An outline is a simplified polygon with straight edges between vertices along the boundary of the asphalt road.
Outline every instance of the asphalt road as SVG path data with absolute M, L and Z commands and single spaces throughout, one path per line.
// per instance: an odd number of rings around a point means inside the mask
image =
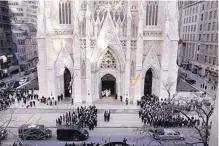
M 90 137 L 85 141 L 86 143 L 93 142 L 97 143 L 98 142 L 100 143 L 105 141 L 108 142 L 117 141 L 121 141 L 125 138 L 127 139 L 127 143 L 131 145 L 141 146 L 150 144 L 150 146 L 159 146 L 159 142 L 155 141 L 154 140 L 147 132 L 145 133 L 140 133 L 140 131 L 134 128 L 96 128 L 92 131 L 89 131 L 89 133 Z M 33 146 L 37 145 L 38 146 L 63 146 L 67 142 L 63 141 L 58 141 L 56 138 L 56 130 L 55 128 L 51 128 L 53 135 L 51 139 L 47 140 L 41 140 L 35 141 L 37 140 L 28 141 L 24 141 L 24 143 L 29 144 Z M 167 146 L 175 146 L 185 144 L 185 142 L 194 142 L 194 138 L 193 140 L 191 134 L 186 134 L 187 133 L 191 133 L 191 129 L 180 129 L 178 130 L 185 134 L 186 140 L 185 141 L 175 140 L 170 141 L 166 140 L 167 141 L 161 141 L 161 143 Z M 9 145 L 15 141 L 19 141 L 20 140 L 17 136 L 17 128 L 13 128 L 11 129 L 7 129 L 9 130 L 9 134 L 6 140 L 3 141 L 3 146 Z M 81 143 L 79 142 L 75 142 L 76 143 Z M 69 143 L 73 143 L 73 142 L 69 142 Z M 201 145 L 196 145 L 199 146 Z

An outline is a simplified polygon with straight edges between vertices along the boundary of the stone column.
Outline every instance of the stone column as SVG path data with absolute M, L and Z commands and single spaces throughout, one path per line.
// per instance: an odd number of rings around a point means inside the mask
M 74 60 L 74 91 L 74 96 L 72 95 L 74 98 L 74 103 L 80 103 L 82 102 L 81 89 L 81 51 L 80 47 L 79 30 L 78 20 L 79 12 L 79 3 L 78 1 L 74 1 L 75 5 L 75 9 L 74 18 L 73 23 L 74 21 L 74 29 L 73 44 L 72 49 L 73 47 Z
M 87 88 L 86 95 L 86 102 L 90 103 L 92 102 L 91 87 L 91 66 L 90 57 L 91 53 L 90 44 L 90 38 L 92 30 L 91 19 L 90 9 L 88 3 L 89 5 L 89 1 L 87 1 L 87 5 L 86 18 L 86 84 Z
M 166 83 L 170 83 L 172 84 L 171 89 L 171 96 L 176 93 L 176 89 L 178 70 L 177 61 L 177 57 L 178 39 L 179 41 L 178 32 L 178 20 L 177 2 L 173 1 L 174 2 L 170 1 L 166 2 L 167 7 L 166 8 L 166 17 L 165 24 L 164 37 L 162 57 L 161 65 L 161 69 L 160 88 L 160 98 L 168 98 L 168 94 L 163 85 L 166 81 Z
M 143 78 L 141 73 L 142 71 L 142 64 L 143 48 L 143 4 L 140 3 L 140 8 L 139 19 L 138 32 L 137 39 L 138 37 L 137 41 L 136 58 L 136 74 L 140 74 L 140 78 L 135 84 L 135 101 L 141 99 L 141 89 L 142 91 L 141 83 L 144 77 Z
M 126 50 L 126 60 L 125 64 L 126 62 L 125 71 L 125 98 L 128 98 L 130 102 L 130 91 L 131 93 L 130 88 L 130 68 L 131 60 L 130 56 L 131 44 L 131 3 L 132 2 L 128 1 L 128 9 L 127 24 L 127 35 Z M 134 100 L 132 99 L 131 99 L 132 101 Z

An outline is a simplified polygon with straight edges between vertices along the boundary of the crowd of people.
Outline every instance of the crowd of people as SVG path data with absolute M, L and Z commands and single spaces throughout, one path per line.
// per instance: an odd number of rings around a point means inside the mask
M 91 143 L 93 142 L 89 143 L 84 143 L 86 142 L 78 144 L 77 144 L 73 142 L 74 143 L 68 143 L 66 142 L 65 146 L 100 146 L 100 144 L 98 143 Z
M 154 127 L 175 127 L 190 126 L 195 125 L 199 126 L 200 124 L 200 120 L 197 118 L 191 117 L 191 120 L 189 120 L 185 117 L 181 115 L 178 111 L 172 110 L 171 110 L 167 112 L 166 108 L 168 108 L 168 104 L 167 104 L 166 100 L 161 102 L 157 96 L 153 95 L 145 95 L 147 96 L 143 96 L 140 102 L 139 118 L 141 118 L 142 122 L 146 125 L 147 124 Z
M 11 95 L 15 94 L 11 91 L 7 90 L 3 91 L 1 91 L 0 94 L 0 111 L 8 110 L 6 109 L 8 108 L 13 104 L 15 103 L 15 99 L 10 97 L 12 96 Z
M 38 99 L 38 95 L 33 93 L 33 90 L 32 93 L 30 93 L 28 92 L 30 91 L 25 88 L 20 88 L 22 89 L 14 90 L 10 89 L 9 91 L 9 89 L 1 90 L 0 93 L 0 111 L 6 110 L 13 104 L 17 104 L 15 103 L 21 104 L 19 103 L 25 104 L 23 105 L 27 108 L 36 106 L 36 102 Z
M 10 146 L 30 146 L 30 145 L 22 143 L 23 142 L 15 142 L 11 145 L 7 145 Z
M 96 106 L 91 106 L 87 107 L 85 106 L 80 106 L 82 107 L 78 107 L 77 110 L 67 112 L 56 119 L 56 124 L 59 125 L 77 125 L 83 128 L 84 127 L 89 127 L 89 130 L 93 130 L 97 125 L 97 110 Z

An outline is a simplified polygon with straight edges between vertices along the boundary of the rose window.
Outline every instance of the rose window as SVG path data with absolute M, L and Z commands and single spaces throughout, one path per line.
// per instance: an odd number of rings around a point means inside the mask
M 103 58 L 102 62 L 101 63 L 101 68 L 116 68 L 116 63 L 115 59 L 111 53 L 110 51 L 107 51 Z

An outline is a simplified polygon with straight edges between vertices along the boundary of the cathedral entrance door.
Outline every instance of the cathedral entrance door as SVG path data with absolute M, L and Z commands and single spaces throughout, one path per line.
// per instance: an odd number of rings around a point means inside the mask
M 71 79 L 71 74 L 69 70 L 70 69 L 65 68 L 64 75 L 64 96 L 66 97 L 70 97 L 69 87 Z
M 109 92 L 109 96 L 114 96 L 116 93 L 116 78 L 110 74 L 108 74 L 104 75 L 101 79 L 102 87 L 101 93 L 104 92 L 104 93 Z M 107 95 L 105 94 L 101 97 L 106 97 Z
M 146 73 L 144 83 L 144 95 L 151 94 L 152 92 L 152 77 L 153 77 L 151 69 L 149 69 Z

